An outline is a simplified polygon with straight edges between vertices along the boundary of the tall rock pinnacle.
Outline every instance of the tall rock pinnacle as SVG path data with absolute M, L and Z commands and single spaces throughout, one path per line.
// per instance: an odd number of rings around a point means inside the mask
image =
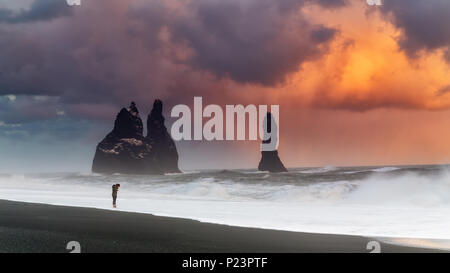
M 163 104 L 161 100 L 158 99 L 154 101 L 153 108 L 151 112 L 148 116 L 147 123 L 147 134 L 146 141 L 153 147 L 159 170 L 160 169 L 166 173 L 181 172 L 178 168 L 178 153 L 175 144 L 166 127 L 164 123 L 165 120 L 162 114 Z
M 258 171 L 267 171 L 276 173 L 277 172 L 287 172 L 287 170 L 279 158 L 278 151 L 274 148 L 275 149 L 265 150 L 262 149 L 261 154 L 261 159 L 258 166 Z M 264 122 L 266 122 L 266 129 L 268 133 L 272 133 L 272 129 L 275 132 L 274 137 L 278 135 L 277 132 L 278 128 L 274 118 L 270 112 L 268 112 Z M 265 144 L 273 142 L 278 140 L 272 138 L 272 137 L 262 142 Z
M 133 101 L 128 108 L 122 108 L 118 114 L 115 121 L 113 130 L 98 144 L 94 158 L 92 168 L 92 172 L 103 173 L 146 174 L 163 174 L 167 172 L 179 172 L 178 165 L 178 155 L 175 145 L 164 124 L 164 118 L 162 115 L 162 102 L 157 100 L 149 117 L 149 132 L 146 138 L 143 134 L 143 124 L 136 105 Z M 158 114 L 153 115 L 154 112 Z

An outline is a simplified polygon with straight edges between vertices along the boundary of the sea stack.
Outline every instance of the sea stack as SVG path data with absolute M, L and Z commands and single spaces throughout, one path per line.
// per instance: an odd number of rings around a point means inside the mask
M 266 126 L 265 125 L 265 130 L 271 137 L 266 140 L 262 141 L 261 152 L 262 156 L 258 166 L 258 171 L 268 171 L 274 173 L 287 172 L 287 170 L 281 161 L 279 157 L 278 152 L 276 148 L 267 150 L 263 148 L 264 144 L 268 144 L 272 142 L 276 143 L 277 141 L 278 131 L 277 133 L 278 128 L 276 123 L 270 112 L 268 112 L 266 117 L 264 121 Z M 277 147 L 274 144 L 273 147 Z
M 276 150 L 274 151 L 262 151 L 262 157 L 259 163 L 258 170 L 261 171 L 267 171 L 275 173 L 283 172 L 287 172 L 287 170 L 281 161 L 278 155 L 278 151 Z
M 154 101 L 153 108 L 151 112 L 148 116 L 147 123 L 147 133 L 146 142 L 153 147 L 153 151 L 155 155 L 157 165 L 160 170 L 165 173 L 176 173 L 180 172 L 178 165 L 178 155 L 177 150 L 175 144 L 164 123 L 165 119 L 162 114 L 163 105 L 162 101 L 158 99 Z
M 178 154 L 174 143 L 167 131 L 164 125 L 164 118 L 161 111 L 157 110 L 160 114 L 159 121 L 163 123 L 158 123 L 159 127 L 153 127 L 146 138 L 143 134 L 143 124 L 136 106 L 134 102 L 127 108 L 121 109 L 116 118 L 113 130 L 98 144 L 94 158 L 92 168 L 92 172 L 108 174 L 114 173 L 131 174 L 163 174 L 167 172 L 179 172 L 178 167 Z M 165 141 L 155 141 L 153 135 L 163 135 L 167 133 Z M 158 100 L 154 102 L 162 110 L 162 102 Z M 168 155 L 164 154 L 164 151 L 169 151 Z M 168 137 L 172 142 L 167 141 Z M 162 145 L 167 145 L 167 147 L 162 147 Z M 149 121 L 148 124 L 154 123 Z

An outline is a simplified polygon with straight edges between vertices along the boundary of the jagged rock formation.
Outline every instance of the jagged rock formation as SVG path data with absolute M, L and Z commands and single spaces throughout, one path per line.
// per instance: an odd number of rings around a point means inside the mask
M 261 159 L 258 166 L 258 171 L 267 171 L 276 173 L 281 172 L 287 172 L 287 170 L 281 161 L 278 155 L 278 150 L 272 150 L 266 151 L 262 149 L 261 154 L 262 154 Z M 264 121 L 266 124 L 266 129 L 268 133 L 271 133 L 272 131 L 277 132 L 278 128 L 276 123 L 270 112 L 268 112 L 266 117 Z M 264 143 L 271 143 L 271 141 L 278 141 L 275 138 L 277 134 L 275 134 L 268 139 L 262 142 Z
M 152 133 L 145 138 L 143 134 L 143 124 L 136 106 L 133 101 L 129 108 L 122 108 L 116 118 L 113 130 L 98 144 L 94 158 L 92 167 L 92 171 L 98 173 L 150 174 L 162 174 L 168 172 L 179 172 L 178 167 L 178 155 L 174 144 L 164 125 L 164 119 L 162 116 L 162 102 L 157 100 L 159 109 L 160 117 L 159 121 L 162 121 L 162 125 L 158 123 L 159 127 L 152 127 Z M 155 141 L 152 136 L 161 134 L 165 136 L 164 141 Z M 169 151 L 169 155 L 164 154 L 164 151 Z M 168 144 L 168 137 L 172 142 Z M 167 144 L 167 148 L 162 146 Z
M 276 173 L 279 172 L 287 172 L 287 170 L 281 161 L 278 155 L 278 151 L 276 150 L 274 151 L 262 151 L 262 157 L 259 163 L 258 170 L 261 171 L 267 171 Z
M 166 173 L 170 173 L 181 172 L 178 168 L 178 155 L 176 147 L 174 142 L 172 138 L 164 124 L 165 119 L 162 114 L 163 104 L 161 100 L 155 100 L 152 111 L 148 116 L 147 123 L 147 135 L 146 140 L 153 148 L 154 153 L 157 160 L 156 163 L 159 169 L 163 170 Z

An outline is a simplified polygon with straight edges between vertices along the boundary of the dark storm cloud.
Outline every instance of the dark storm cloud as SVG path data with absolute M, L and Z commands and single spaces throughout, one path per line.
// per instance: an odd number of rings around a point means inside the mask
M 56 96 L 64 94 L 66 91 L 75 90 L 91 89 L 96 84 L 88 77 L 83 77 L 82 72 L 80 68 L 71 54 L 75 48 L 66 38 L 64 33 L 47 33 L 35 28 L 20 27 L 20 31 L 13 31 L 4 28 L 0 28 L 0 46 L 2 53 L 0 59 L 0 95 L 6 95 L 10 94 L 21 95 L 45 95 Z
M 219 76 L 229 77 L 236 81 L 246 83 L 256 83 L 266 85 L 274 85 L 281 82 L 291 73 L 300 69 L 301 63 L 319 56 L 324 51 L 318 46 L 329 41 L 333 38 L 335 30 L 322 26 L 316 26 L 307 21 L 298 10 L 305 3 L 301 1 L 271 1 L 265 0 L 249 1 L 220 1 L 194 1 L 190 7 L 194 15 L 188 20 L 177 21 L 174 27 L 178 38 L 183 39 L 195 50 L 195 57 L 191 60 L 193 66 L 210 71 Z
M 80 7 L 72 8 L 77 11 L 63 20 L 48 20 L 68 13 L 65 1 L 39 0 L 34 2 L 31 9 L 14 14 L 2 9 L 0 29 L 0 95 L 11 95 L 48 96 L 57 98 L 57 105 L 71 109 L 70 114 L 86 117 L 86 113 L 92 113 L 129 104 L 130 97 L 141 103 L 143 109 L 148 109 L 155 98 L 160 96 L 164 99 L 190 97 L 194 94 L 185 94 L 184 90 L 190 89 L 176 83 L 194 83 L 198 94 L 211 92 L 217 79 L 230 79 L 236 82 L 258 84 L 272 86 L 284 81 L 289 74 L 299 70 L 303 62 L 319 57 L 336 34 L 336 30 L 308 22 L 300 10 L 306 4 L 316 4 L 328 7 L 339 7 L 344 1 L 279 0 L 220 1 L 216 0 L 184 2 L 180 1 L 146 1 L 138 2 L 119 0 L 112 0 L 105 4 L 100 1 L 84 1 Z M 41 24 L 31 23 L 41 20 Z
M 424 50 L 430 51 L 442 48 L 448 48 L 450 44 L 450 1 L 446 0 L 389 0 L 383 2 L 383 6 L 381 9 L 391 20 L 395 25 L 403 31 L 403 34 L 399 41 L 400 47 L 411 56 L 416 56 L 419 51 Z
M 321 27 L 316 29 L 311 32 L 311 36 L 312 40 L 320 44 L 320 43 L 324 43 L 331 40 L 336 34 L 337 30 L 335 29 L 333 29 Z
M 324 7 L 331 8 L 343 7 L 343 6 L 347 5 L 349 1 L 347 0 L 311 0 L 310 2 L 319 4 L 320 5 Z
M 32 4 L 30 8 L 26 10 L 22 9 L 19 13 L 9 9 L 0 8 L 0 22 L 13 23 L 23 23 L 48 20 L 62 16 L 69 15 L 71 11 L 67 4 L 65 0 L 35 0 Z

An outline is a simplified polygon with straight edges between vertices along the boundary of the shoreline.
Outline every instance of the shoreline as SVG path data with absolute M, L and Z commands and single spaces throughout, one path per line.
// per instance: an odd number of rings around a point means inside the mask
M 88 208 L 51 205 L 0 200 L 0 252 L 70 252 L 66 248 L 67 242 L 76 241 L 80 243 L 82 252 L 113 252 L 184 253 L 316 253 L 370 253 L 366 248 L 368 242 L 376 239 L 359 236 L 296 232 L 231 226 L 207 223 L 189 219 L 169 217 L 140 213 Z M 381 252 L 442 252 L 438 249 L 421 248 L 384 243 L 380 238 Z

